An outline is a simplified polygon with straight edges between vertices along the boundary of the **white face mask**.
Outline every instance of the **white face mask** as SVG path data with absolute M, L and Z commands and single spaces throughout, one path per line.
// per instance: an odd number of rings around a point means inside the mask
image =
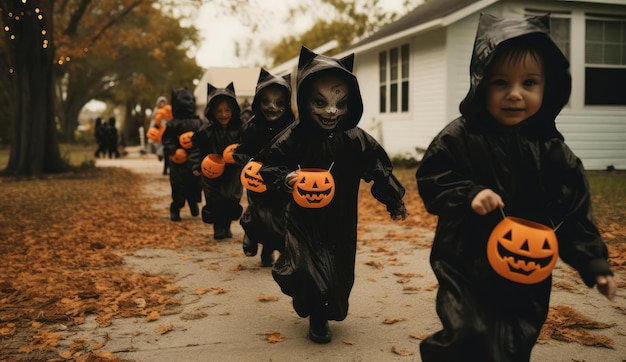
M 288 95 L 283 88 L 274 86 L 270 86 L 262 90 L 260 96 L 260 107 L 262 115 L 269 121 L 275 121 L 281 118 L 285 113 L 288 102 Z
M 348 99 L 348 84 L 344 79 L 336 75 L 324 75 L 313 81 L 312 85 L 311 97 L 308 101 L 311 118 L 324 129 L 329 130 L 334 129 L 340 122 L 347 113 Z

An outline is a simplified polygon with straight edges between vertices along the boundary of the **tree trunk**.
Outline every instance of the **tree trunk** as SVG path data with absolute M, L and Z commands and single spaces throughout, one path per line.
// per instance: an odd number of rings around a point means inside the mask
M 1 174 L 18 176 L 29 175 L 40 175 L 46 173 L 55 173 L 67 171 L 70 167 L 61 159 L 57 137 L 57 130 L 54 116 L 52 75 L 54 58 L 53 35 L 53 0 L 31 1 L 26 2 L 11 0 L 2 0 L 0 3 L 5 11 L 1 12 L 5 26 L 9 26 L 9 31 L 5 31 L 3 35 L 6 39 L 9 64 L 13 70 L 11 76 L 11 87 L 14 94 L 13 131 L 8 166 Z M 19 18 L 9 14 L 20 14 Z

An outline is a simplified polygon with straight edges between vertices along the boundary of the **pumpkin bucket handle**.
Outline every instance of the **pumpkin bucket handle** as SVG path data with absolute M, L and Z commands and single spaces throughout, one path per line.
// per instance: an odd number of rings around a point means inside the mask
M 547 219 L 549 219 L 554 232 L 555 232 L 561 227 L 564 222 L 564 220 L 562 221 L 555 227 L 553 221 L 549 218 Z M 504 212 L 503 208 L 499 208 L 501 214 L 503 219 L 506 218 L 506 214 Z
M 332 166 L 333 168 L 335 162 L 333 161 L 330 166 L 329 165 L 328 171 L 329 173 L 332 169 Z M 298 170 L 301 170 L 301 166 L 302 165 L 298 164 Z

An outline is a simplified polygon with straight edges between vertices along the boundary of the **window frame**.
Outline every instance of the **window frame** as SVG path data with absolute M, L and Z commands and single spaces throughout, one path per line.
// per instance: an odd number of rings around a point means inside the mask
M 388 48 L 378 53 L 379 85 L 379 106 L 378 110 L 380 114 L 397 114 L 408 113 L 410 108 L 410 60 L 411 56 L 409 43 L 402 43 L 402 44 Z

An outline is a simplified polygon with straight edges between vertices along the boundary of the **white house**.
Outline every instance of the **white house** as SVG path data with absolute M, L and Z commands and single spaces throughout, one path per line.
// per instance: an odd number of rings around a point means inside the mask
M 196 87 L 193 92 L 196 99 L 196 107 L 198 115 L 202 115 L 207 103 L 207 82 L 218 88 L 223 88 L 227 87 L 229 83 L 233 82 L 236 96 L 240 106 L 245 102 L 252 103 L 260 71 L 260 67 L 237 68 L 235 67 L 211 67 L 206 70 L 202 78 Z
M 617 169 L 626 169 L 626 0 L 589 0 L 585 1 L 539 0 L 431 0 L 334 57 L 355 53 L 355 73 L 359 81 L 365 106 L 360 126 L 373 135 L 386 149 L 390 155 L 407 154 L 419 157 L 418 149 L 425 149 L 436 134 L 449 122 L 460 115 L 458 105 L 469 89 L 469 65 L 479 14 L 483 12 L 502 17 L 515 17 L 551 13 L 551 34 L 570 60 L 573 88 L 570 100 L 557 119 L 557 124 L 568 144 L 581 159 L 587 169 L 604 169 L 611 166 Z

